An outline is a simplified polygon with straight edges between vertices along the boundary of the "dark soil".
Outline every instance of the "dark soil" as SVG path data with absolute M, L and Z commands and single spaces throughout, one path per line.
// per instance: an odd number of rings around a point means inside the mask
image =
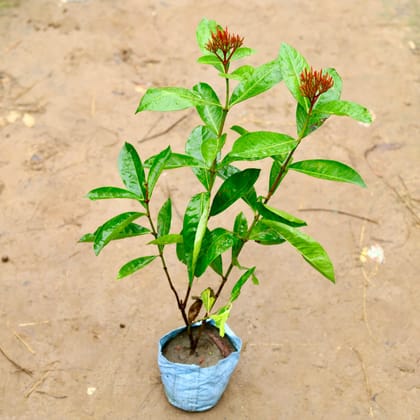
M 235 350 L 233 345 L 227 336 L 220 337 L 218 329 L 210 325 L 206 325 L 202 333 L 195 352 L 191 355 L 190 348 L 190 341 L 186 330 L 182 332 L 166 344 L 163 350 L 163 355 L 169 360 L 176 363 L 189 364 L 195 364 L 204 367 L 215 365 L 220 360 L 226 357 Z M 193 336 L 196 338 L 200 327 L 193 327 Z

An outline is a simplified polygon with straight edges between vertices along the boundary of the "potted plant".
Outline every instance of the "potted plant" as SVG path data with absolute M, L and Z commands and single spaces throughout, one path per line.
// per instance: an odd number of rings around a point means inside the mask
M 234 66 L 236 61 L 254 53 L 253 49 L 243 46 L 243 37 L 231 33 L 212 20 L 202 19 L 197 28 L 197 41 L 203 55 L 198 60 L 200 64 L 213 66 L 221 78 L 225 91 L 222 100 L 208 83 L 198 83 L 193 88 L 169 87 L 149 88 L 141 99 L 137 111 L 175 111 L 194 107 L 203 122 L 188 135 L 184 151 L 173 151 L 169 145 L 159 153 L 143 160 L 131 144 L 125 142 L 118 159 L 119 172 L 125 188 L 106 186 L 89 191 L 88 198 L 94 200 L 117 198 L 135 200 L 141 210 L 122 213 L 105 222 L 93 233 L 84 235 L 80 242 L 92 242 L 96 256 L 112 241 L 123 238 L 147 235 L 150 252 L 123 265 L 117 274 L 120 279 L 136 272 L 154 261 L 160 264 L 184 324 L 182 328 L 172 331 L 160 340 L 158 359 L 167 396 L 172 404 L 185 410 L 198 411 L 209 409 L 217 403 L 239 358 L 241 341 L 226 324 L 242 288 L 249 280 L 258 285 L 256 266 L 249 266 L 241 257 L 242 248 L 249 242 L 262 246 L 279 245 L 287 242 L 298 251 L 308 263 L 331 282 L 335 281 L 333 264 L 322 246 L 302 231 L 305 221 L 271 205 L 270 201 L 290 170 L 322 179 L 351 183 L 365 187 L 365 183 L 356 171 L 343 163 L 328 159 L 294 160 L 297 150 L 311 133 L 321 127 L 331 115 L 348 116 L 365 124 L 372 121 L 369 111 L 360 105 L 340 99 L 342 80 L 333 68 L 315 71 L 295 49 L 285 43 L 281 45 L 279 55 L 273 60 L 257 67 L 248 65 Z M 242 102 L 269 90 L 283 81 L 296 102 L 296 135 L 271 131 L 250 131 L 238 125 L 231 125 L 229 135 L 233 140 L 227 142 L 226 121 L 230 110 Z M 184 212 L 181 231 L 171 230 L 172 203 L 170 198 L 159 204 L 157 214 L 151 210 L 155 187 L 163 171 L 173 170 L 182 167 L 190 167 L 198 181 Z M 169 247 L 176 247 L 177 258 L 185 267 L 184 291 L 177 288 L 165 260 L 165 253 Z M 240 199 L 245 208 L 228 223 L 224 215 L 226 210 Z M 209 269 L 218 280 L 218 286 L 214 288 L 197 281 Z M 220 359 L 214 366 L 205 366 L 213 344 Z M 262 176 L 268 177 L 267 190 L 257 193 L 255 183 Z M 172 351 L 180 353 L 173 363 L 163 352 L 170 347 L 172 342 Z M 261 160 L 270 161 L 271 170 L 263 175 Z M 221 303 L 224 289 L 231 291 Z M 203 354 L 199 352 L 201 342 L 206 342 Z M 176 339 L 188 341 L 174 344 Z M 241 169 L 234 165 L 241 161 Z

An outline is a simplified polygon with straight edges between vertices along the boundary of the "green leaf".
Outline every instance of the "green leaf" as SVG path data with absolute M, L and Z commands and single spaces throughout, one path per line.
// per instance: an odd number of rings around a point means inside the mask
M 222 256 L 220 255 L 214 259 L 210 265 L 210 266 L 218 275 L 223 276 L 223 267 Z
M 133 199 L 138 201 L 142 201 L 142 197 L 138 196 L 132 192 L 118 187 L 106 186 L 107 187 L 102 187 L 91 190 L 86 196 L 91 200 L 109 199 L 118 198 L 124 198 Z
M 205 271 L 209 265 L 213 262 L 215 258 L 222 254 L 226 251 L 233 246 L 234 240 L 233 234 L 225 229 L 221 228 L 217 228 L 212 231 L 207 231 L 203 239 L 200 254 L 197 260 L 195 271 L 195 276 L 200 277 Z
M 247 47 L 240 47 L 235 51 L 231 58 L 231 61 L 234 61 L 251 55 L 255 53 L 256 52 L 254 49 Z
M 204 54 L 208 54 L 208 50 L 206 48 L 207 43 L 211 40 L 211 34 L 216 32 L 219 26 L 216 21 L 203 18 L 199 23 L 196 30 L 196 37 L 198 45 L 200 49 Z
M 232 261 L 236 263 L 237 262 L 237 258 L 243 245 L 243 240 L 245 240 L 247 236 L 248 228 L 248 223 L 246 218 L 242 211 L 235 218 L 233 231 L 236 236 L 234 242 L 232 249 Z
M 196 108 L 198 113 L 205 124 L 209 128 L 217 135 L 220 127 L 223 116 L 223 111 L 221 106 L 220 101 L 217 95 L 210 85 L 203 83 L 199 83 L 193 87 L 193 90 L 203 98 L 210 102 L 214 102 L 219 104 L 218 106 L 210 105 L 197 105 Z
M 154 240 L 149 242 L 149 244 L 153 244 L 163 246 L 168 244 L 172 244 L 177 243 L 175 244 L 182 243 L 183 239 L 182 235 L 178 234 L 165 234 L 167 235 L 163 235 L 158 238 Z
M 329 280 L 335 283 L 334 269 L 333 265 L 328 255 L 322 246 L 312 238 L 297 229 L 279 222 L 265 219 L 261 220 L 266 226 L 271 227 L 279 233 L 288 242 L 299 251 L 306 261 Z
M 219 137 L 209 138 L 203 141 L 201 148 L 203 158 L 206 163 L 207 167 L 212 167 L 214 161 L 215 161 L 224 145 L 227 136 L 228 135 L 224 134 Z
M 327 91 L 320 95 L 318 99 L 315 104 L 314 108 L 315 110 L 318 106 L 333 100 L 339 100 L 341 96 L 342 88 L 342 80 L 336 70 L 332 68 L 323 69 L 323 74 L 329 74 L 332 78 L 334 82 L 333 86 Z
M 87 243 L 94 242 L 95 237 L 95 233 L 86 233 L 88 234 L 84 234 L 78 241 L 80 243 Z
M 222 212 L 240 198 L 246 195 L 253 186 L 258 178 L 260 171 L 260 169 L 249 168 L 234 174 L 224 181 L 214 197 L 210 212 L 210 216 L 216 215 Z
M 243 135 L 248 133 L 249 131 L 242 127 L 237 125 L 233 125 L 235 126 L 230 127 L 230 129 L 236 132 L 240 135 Z
M 198 126 L 193 130 L 191 134 L 187 140 L 186 147 L 186 153 L 196 159 L 202 162 L 206 166 L 204 158 L 202 152 L 202 146 L 205 141 L 209 139 L 215 139 L 216 137 L 212 131 L 208 128 L 203 126 Z M 210 186 L 210 171 L 206 169 L 198 168 L 193 167 L 193 171 L 197 178 L 202 184 L 208 190 Z
M 286 212 L 272 207 L 262 203 L 260 203 L 258 208 L 259 212 L 263 217 L 271 220 L 275 220 L 286 224 L 293 227 L 300 227 L 308 225 L 306 222 Z
M 223 337 L 225 333 L 225 324 L 229 317 L 232 304 L 230 303 L 220 308 L 217 313 L 210 316 L 210 319 L 213 319 L 215 323 L 215 326 L 219 329 L 219 333 L 221 337 Z
M 197 62 L 201 64 L 220 65 L 220 68 L 222 68 L 220 60 L 213 54 L 210 54 L 208 53 L 198 58 Z
M 356 103 L 348 101 L 334 100 L 318 105 L 314 111 L 315 114 L 319 113 L 331 115 L 346 116 L 350 117 L 354 119 L 363 123 L 372 123 L 372 116 L 368 109 Z
M 320 95 L 315 104 L 314 109 L 307 123 L 308 116 L 307 111 L 301 104 L 297 103 L 296 114 L 297 133 L 302 139 L 323 125 L 330 115 L 315 111 L 317 107 L 327 102 L 340 99 L 342 87 L 342 82 L 341 78 L 334 68 L 323 69 L 323 74 L 327 73 L 333 78 L 334 84 L 328 91 Z M 306 132 L 303 132 L 304 128 Z
M 291 169 L 318 178 L 334 181 L 351 183 L 363 187 L 367 186 L 359 174 L 352 168 L 340 162 L 332 160 L 315 159 L 313 160 L 307 160 L 295 162 L 288 167 Z
M 240 169 L 232 165 L 223 165 L 217 167 L 217 171 L 216 173 L 221 179 L 226 180 L 234 174 L 241 172 Z M 245 195 L 241 197 L 254 211 L 257 205 L 257 195 L 254 187 L 252 187 Z
M 210 312 L 215 302 L 215 295 L 213 290 L 210 286 L 201 292 L 201 293 L 200 297 L 202 301 L 206 311 L 208 313 Z
M 119 155 L 118 164 L 120 176 L 125 186 L 132 192 L 143 200 L 146 196 L 145 183 L 145 172 L 141 160 L 134 147 L 130 143 L 125 143 Z
M 174 169 L 182 167 L 198 167 L 205 168 L 207 167 L 204 162 L 187 155 L 176 153 L 171 153 L 168 159 L 165 164 L 164 168 L 165 170 Z M 144 164 L 145 167 L 150 167 L 154 164 L 156 160 L 158 155 L 156 155 L 147 159 Z
M 241 82 L 248 80 L 252 75 L 254 73 L 255 67 L 248 65 L 243 65 L 234 70 L 233 72 L 229 73 L 224 73 L 223 71 L 218 75 L 224 78 L 229 79 L 237 80 Z
M 278 160 L 274 159 L 270 170 L 269 183 L 269 191 L 272 191 L 272 188 L 274 193 L 278 187 L 279 187 L 280 183 L 278 183 L 276 188 L 274 189 L 273 190 L 274 185 L 280 173 L 282 165 Z M 283 179 L 287 172 L 288 171 L 284 171 L 282 177 Z
M 157 155 L 156 155 L 152 165 L 151 166 L 148 174 L 147 185 L 147 189 L 149 201 L 152 196 L 153 191 L 157 181 L 159 178 L 165 166 L 171 155 L 171 149 L 169 146 L 161 152 Z
M 198 94 L 186 88 L 172 87 L 164 87 L 160 88 L 149 88 L 142 98 L 136 113 L 143 111 L 172 111 L 181 110 L 199 105 L 212 105 L 219 106 L 218 102 L 212 102 L 205 100 Z
M 150 230 L 140 225 L 134 223 L 130 223 L 111 240 L 116 240 L 131 237 L 139 236 L 150 233 L 152 232 Z M 79 242 L 94 242 L 96 233 L 98 232 L 99 228 L 93 233 L 89 233 L 82 236 L 79 240 Z
M 117 279 L 120 279 L 127 276 L 132 274 L 137 271 L 141 269 L 153 261 L 157 256 L 147 256 L 143 257 L 137 258 L 129 262 L 122 267 L 121 268 L 118 273 Z
M 264 245 L 276 245 L 281 244 L 285 242 L 285 240 L 276 230 L 269 226 L 266 226 L 262 221 L 258 221 L 254 226 L 249 236 L 249 240 L 253 240 L 259 244 Z
M 140 217 L 145 215 L 144 213 L 134 212 L 127 212 L 116 216 L 106 222 L 101 226 L 100 226 L 95 235 L 94 246 L 94 251 L 97 256 L 103 248 L 112 240 L 118 238 L 120 233 L 134 220 Z
M 185 259 L 186 260 L 190 285 L 193 280 L 197 261 L 200 251 L 204 235 L 206 231 L 210 207 L 209 202 L 209 193 L 203 192 L 193 196 L 187 206 L 184 217 L 182 234 L 183 238 L 183 244 Z
M 157 232 L 158 238 L 169 234 L 171 225 L 172 215 L 172 211 L 171 200 L 169 197 L 162 206 L 158 214 L 157 223 Z
M 273 60 L 254 69 L 254 71 L 237 86 L 232 93 L 229 105 L 231 107 L 240 102 L 260 94 L 268 90 L 278 83 L 282 80 L 282 76 L 278 60 Z
M 246 282 L 253 274 L 256 268 L 257 267 L 253 267 L 249 269 L 244 273 L 243 273 L 232 289 L 231 293 L 230 302 L 233 302 L 239 297 L 241 290 L 242 287 Z
M 302 105 L 306 111 L 308 109 L 308 104 L 300 90 L 300 75 L 304 69 L 309 69 L 309 66 L 306 60 L 296 49 L 285 43 L 281 45 L 279 56 L 279 61 L 282 75 L 285 83 L 288 89 L 300 105 Z
M 182 263 L 186 265 L 187 263 L 184 244 L 182 238 L 182 241 L 176 243 L 176 253 L 178 260 Z M 181 234 L 182 236 L 182 231 Z
M 254 272 L 251 277 L 252 281 L 254 285 L 259 285 L 259 283 L 260 283 L 258 279 L 255 275 Z
M 233 161 L 246 160 L 252 161 L 261 159 L 290 152 L 296 145 L 296 140 L 288 135 L 274 132 L 262 131 L 255 132 L 250 132 L 243 135 L 234 142 L 231 152 L 227 154 L 223 162 L 228 163 Z

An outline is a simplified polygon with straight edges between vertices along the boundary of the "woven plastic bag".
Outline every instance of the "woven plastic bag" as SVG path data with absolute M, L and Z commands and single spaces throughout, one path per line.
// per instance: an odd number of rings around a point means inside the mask
M 161 372 L 161 377 L 166 395 L 169 402 L 176 407 L 186 411 L 205 411 L 215 406 L 221 397 L 238 362 L 242 345 L 241 339 L 225 324 L 225 333 L 229 338 L 236 350 L 213 366 L 205 367 L 201 367 L 197 365 L 175 363 L 170 361 L 163 356 L 162 351 L 165 344 L 186 328 L 184 327 L 173 330 L 161 338 L 159 342 L 158 364 Z

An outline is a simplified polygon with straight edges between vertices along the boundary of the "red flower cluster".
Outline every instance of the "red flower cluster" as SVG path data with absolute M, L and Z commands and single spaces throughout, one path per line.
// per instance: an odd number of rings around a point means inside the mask
M 238 35 L 234 34 L 230 34 L 227 27 L 224 29 L 219 27 L 216 32 L 211 34 L 211 38 L 205 47 L 209 51 L 215 54 L 225 66 L 230 60 L 233 54 L 237 49 L 243 45 L 244 38 Z M 219 51 L 222 51 L 223 57 L 219 55 Z
M 312 107 L 315 103 L 321 94 L 325 93 L 327 91 L 333 86 L 334 82 L 333 78 L 328 74 L 323 74 L 321 70 L 317 71 L 312 69 L 312 66 L 309 72 L 306 68 L 301 74 L 300 77 L 300 89 L 303 95 L 308 98 Z

